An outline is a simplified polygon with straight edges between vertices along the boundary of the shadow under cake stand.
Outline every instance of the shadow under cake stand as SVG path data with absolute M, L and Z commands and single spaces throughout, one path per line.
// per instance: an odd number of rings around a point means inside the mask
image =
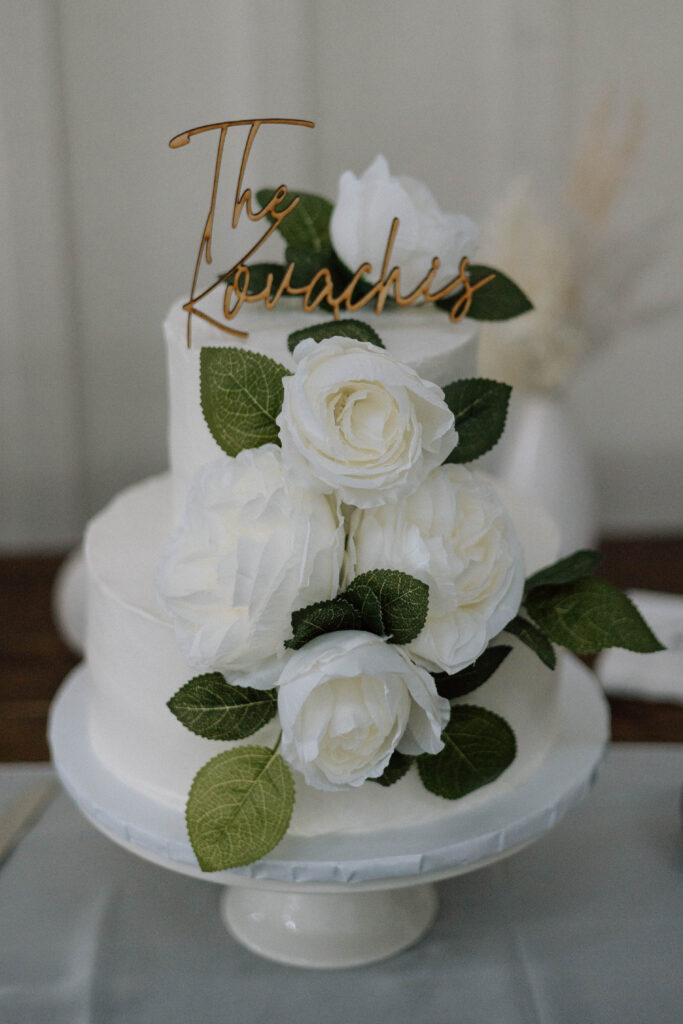
M 437 907 L 435 882 L 485 866 L 514 853 L 549 830 L 586 795 L 594 781 L 605 750 L 609 730 L 607 706 L 594 676 L 575 658 L 563 654 L 560 665 L 559 726 L 556 738 L 539 763 L 512 788 L 464 811 L 453 802 L 454 813 L 426 825 L 352 836 L 286 837 L 267 857 L 246 867 L 207 874 L 200 871 L 186 834 L 184 815 L 131 788 L 112 775 L 96 757 L 90 745 L 87 724 L 89 684 L 86 667 L 80 666 L 66 678 L 51 709 L 49 739 L 55 768 L 66 790 L 89 820 L 108 837 L 130 851 L 169 869 L 224 885 L 220 912 L 229 931 L 243 944 L 260 955 L 290 965 L 321 968 L 348 967 L 385 959 L 417 941 L 433 923 Z

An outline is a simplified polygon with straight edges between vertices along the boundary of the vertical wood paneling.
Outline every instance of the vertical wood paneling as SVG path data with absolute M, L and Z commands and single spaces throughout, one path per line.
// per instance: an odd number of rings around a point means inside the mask
M 572 25 L 572 5 L 562 0 L 494 0 L 488 4 L 488 25 L 492 42 L 488 64 L 495 85 L 496 101 L 492 113 L 499 144 L 497 155 L 502 180 L 498 183 L 497 193 L 517 175 L 532 175 L 541 196 L 546 199 L 557 197 L 557 183 L 564 177 L 571 144 L 569 129 L 572 115 L 572 76 L 577 68 Z
M 60 546 L 77 537 L 82 525 L 82 434 L 79 429 L 79 373 L 73 317 L 63 114 L 56 32 L 56 5 L 50 1 L 25 3 L 21 0 L 5 0 L 0 37 L 0 253 L 0 484 L 2 511 L 0 518 L 0 543 L 4 548 Z

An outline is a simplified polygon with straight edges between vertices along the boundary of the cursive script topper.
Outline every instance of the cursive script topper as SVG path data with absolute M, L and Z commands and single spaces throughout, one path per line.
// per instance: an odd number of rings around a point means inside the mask
M 354 299 L 354 293 L 362 279 L 373 270 L 370 263 L 363 261 L 339 291 L 335 291 L 335 283 L 329 268 L 319 268 L 305 284 L 293 285 L 295 262 L 290 261 L 276 287 L 272 272 L 266 275 L 264 288 L 250 293 L 250 270 L 247 262 L 298 205 L 300 199 L 293 194 L 286 206 L 282 206 L 290 194 L 286 185 L 280 185 L 261 209 L 253 210 L 251 188 L 243 188 L 245 172 L 252 146 L 261 127 L 273 124 L 314 127 L 311 121 L 286 118 L 261 118 L 248 120 L 227 121 L 193 128 L 172 138 L 168 144 L 173 150 L 187 145 L 194 135 L 215 131 L 219 133 L 209 212 L 205 222 L 195 264 L 189 300 L 183 307 L 188 312 L 187 343 L 191 347 L 191 324 L 193 316 L 197 316 L 235 337 L 246 338 L 248 334 L 229 325 L 245 303 L 263 302 L 268 309 L 273 309 L 283 295 L 302 296 L 302 308 L 307 312 L 313 311 L 324 302 L 338 321 L 342 309 L 352 314 L 373 302 L 376 314 L 381 314 L 389 295 L 398 306 L 410 306 L 419 301 L 430 303 L 442 301 L 452 294 L 454 299 L 448 314 L 451 322 L 457 322 L 468 314 L 474 293 L 494 279 L 493 273 L 472 283 L 467 274 L 469 262 L 466 256 L 460 262 L 458 275 L 437 291 L 430 290 L 441 264 L 436 255 L 420 283 L 407 296 L 400 293 L 401 275 L 400 267 L 391 265 L 393 248 L 399 227 L 399 218 L 393 219 L 386 243 L 380 277 L 371 287 Z M 218 188 L 224 152 L 229 128 L 250 126 L 243 152 L 236 185 L 231 224 L 233 230 L 237 227 L 243 210 L 253 223 L 268 218 L 269 226 L 252 247 L 227 271 L 203 291 L 197 291 L 201 262 L 212 263 L 212 245 Z M 224 286 L 223 311 L 224 323 L 199 308 L 198 304 L 216 289 Z

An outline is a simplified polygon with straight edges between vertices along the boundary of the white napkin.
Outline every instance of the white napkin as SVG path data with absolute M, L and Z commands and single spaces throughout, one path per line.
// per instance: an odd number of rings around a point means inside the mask
M 607 650 L 596 659 L 595 670 L 607 694 L 668 702 L 683 703 L 683 595 L 637 590 L 633 590 L 629 595 L 660 641 L 668 649 L 651 654 L 641 654 L 617 648 Z

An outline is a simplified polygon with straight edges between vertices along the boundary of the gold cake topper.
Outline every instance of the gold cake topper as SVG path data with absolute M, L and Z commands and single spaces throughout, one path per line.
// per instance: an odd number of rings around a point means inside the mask
M 195 264 L 189 300 L 183 307 L 188 312 L 187 343 L 191 347 L 191 316 L 197 316 L 235 337 L 246 338 L 249 334 L 229 326 L 228 322 L 237 316 L 244 303 L 264 302 L 267 309 L 273 309 L 283 295 L 302 296 L 302 307 L 307 312 L 313 311 L 324 301 L 333 311 L 334 319 L 339 320 L 341 308 L 352 314 L 373 302 L 376 313 L 381 315 L 390 292 L 397 306 L 408 307 L 420 300 L 430 303 L 445 299 L 450 293 L 455 292 L 449 314 L 450 321 L 456 323 L 467 315 L 475 292 L 494 279 L 494 273 L 472 283 L 467 276 L 468 258 L 460 260 L 458 276 L 436 291 L 429 291 L 440 266 L 439 257 L 433 257 L 430 268 L 415 289 L 405 296 L 400 293 L 400 266 L 391 266 L 392 253 L 400 219 L 393 218 L 386 245 L 380 279 L 355 300 L 352 296 L 362 278 L 372 270 L 371 263 L 364 262 L 354 271 L 351 278 L 337 294 L 330 269 L 319 268 L 304 285 L 294 286 L 292 280 L 296 262 L 289 262 L 275 290 L 273 273 L 268 273 L 263 290 L 249 294 L 250 271 L 246 261 L 253 256 L 298 204 L 300 199 L 295 195 L 284 209 L 277 208 L 289 195 L 287 185 L 280 185 L 261 209 L 253 211 L 251 188 L 242 189 L 246 167 L 255 138 L 262 125 L 273 124 L 314 127 L 311 121 L 287 118 L 260 118 L 216 123 L 197 127 L 181 133 L 170 140 L 169 145 L 173 150 L 187 145 L 194 135 L 217 130 L 219 134 L 209 212 L 205 223 Z M 231 225 L 234 230 L 244 209 L 250 221 L 256 222 L 268 217 L 271 221 L 269 227 L 251 248 L 227 271 L 208 287 L 196 293 L 202 261 L 212 264 L 212 244 L 218 187 L 226 141 L 229 128 L 250 126 L 243 152 L 235 192 Z M 225 286 L 223 305 L 224 323 L 198 308 L 198 304 L 217 288 Z

